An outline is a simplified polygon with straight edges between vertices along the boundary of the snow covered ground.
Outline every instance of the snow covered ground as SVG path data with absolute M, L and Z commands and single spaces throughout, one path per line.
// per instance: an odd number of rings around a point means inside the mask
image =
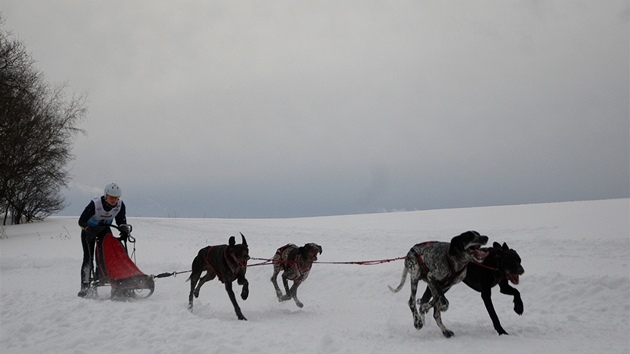
M 0 245 L 0 350 L 4 353 L 405 353 L 630 353 L 630 277 L 629 199 L 595 201 L 288 219 L 202 219 L 130 218 L 136 240 L 136 258 L 139 269 L 148 274 L 189 270 L 193 257 L 205 245 L 226 243 L 229 236 L 245 233 L 252 257 L 270 258 L 277 248 L 289 242 L 300 244 L 313 241 L 323 246 L 322 262 L 376 260 L 404 256 L 413 244 L 430 240 L 445 241 L 471 228 L 489 236 L 491 241 L 505 242 L 520 253 L 525 271 L 519 288 L 526 308 L 522 317 L 512 311 L 512 298 L 493 290 L 494 305 L 509 336 L 497 336 L 479 295 L 462 283 L 449 290 L 450 309 L 442 315 L 445 325 L 456 333 L 451 339 L 444 338 L 430 315 L 423 330 L 415 330 L 407 304 L 409 284 L 394 295 L 386 286 L 398 284 L 404 261 L 372 265 L 315 264 L 307 281 L 299 289 L 304 308 L 298 309 L 292 301 L 278 303 L 270 280 L 271 266 L 249 267 L 250 297 L 246 302 L 237 297 L 247 321 L 238 321 L 222 285 L 215 280 L 203 286 L 193 314 L 187 310 L 188 273 L 156 280 L 156 292 L 148 299 L 132 302 L 101 301 L 78 298 L 81 251 L 77 218 L 53 217 L 39 223 L 6 227 Z

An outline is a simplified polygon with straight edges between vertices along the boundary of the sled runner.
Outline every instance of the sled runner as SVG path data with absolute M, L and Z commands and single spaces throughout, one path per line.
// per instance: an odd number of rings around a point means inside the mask
M 137 299 L 149 298 L 154 291 L 154 281 L 153 276 L 144 274 L 129 257 L 127 251 L 127 242 L 131 243 L 135 243 L 135 239 L 131 235 L 131 225 L 125 225 L 121 227 L 109 225 L 110 228 L 115 228 L 121 231 L 121 237 L 117 238 L 106 228 L 98 237 L 95 250 L 96 269 L 92 273 L 89 292 L 92 298 L 120 300 Z M 109 296 L 97 293 L 99 288 L 112 288 Z

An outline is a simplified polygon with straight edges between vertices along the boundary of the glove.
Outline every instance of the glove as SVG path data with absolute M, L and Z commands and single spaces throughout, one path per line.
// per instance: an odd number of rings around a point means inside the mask
M 127 240 L 130 234 L 132 228 L 131 225 L 126 224 L 122 224 L 118 226 L 119 232 L 120 230 L 120 240 Z
M 127 224 L 120 224 L 122 225 L 118 225 L 118 230 L 122 233 L 128 234 L 131 233 L 132 228 L 131 225 Z

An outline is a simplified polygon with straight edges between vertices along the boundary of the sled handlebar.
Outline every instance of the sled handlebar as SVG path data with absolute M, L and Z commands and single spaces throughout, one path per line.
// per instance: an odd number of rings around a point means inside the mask
M 117 225 L 119 226 L 110 225 L 120 231 L 121 235 L 126 233 L 126 240 L 130 243 L 135 243 L 135 239 L 131 234 L 132 229 L 132 225 L 128 224 Z
M 132 225 L 128 224 L 124 224 L 116 226 L 117 225 L 110 224 L 112 225 L 106 225 L 114 228 L 120 231 L 121 232 L 125 232 L 130 234 L 132 231 Z
M 126 233 L 126 240 L 130 243 L 135 243 L 135 239 L 131 234 L 132 229 L 132 225 L 128 224 L 117 225 L 109 224 L 101 224 L 92 228 L 95 229 L 102 229 L 106 227 L 108 227 L 113 228 L 119 231 L 120 231 L 121 235 Z

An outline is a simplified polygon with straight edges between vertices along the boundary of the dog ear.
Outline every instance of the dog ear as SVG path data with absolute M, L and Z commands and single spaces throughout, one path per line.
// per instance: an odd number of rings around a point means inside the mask
M 246 246 L 247 246 L 247 242 L 243 234 L 241 232 L 240 234 L 242 238 L 242 244 Z
M 493 244 L 493 248 L 496 249 L 501 249 L 501 246 L 498 242 L 494 242 Z
M 503 250 L 509 250 L 509 248 L 507 244 L 507 243 L 504 242 L 502 248 L 503 246 Z
M 235 244 L 235 238 L 234 236 L 230 236 L 229 241 L 229 246 L 234 246 Z
M 450 256 L 457 256 L 465 251 L 464 246 L 474 238 L 474 236 L 470 230 L 452 238 L 450 244 L 449 248 L 449 252 L 448 252 Z

